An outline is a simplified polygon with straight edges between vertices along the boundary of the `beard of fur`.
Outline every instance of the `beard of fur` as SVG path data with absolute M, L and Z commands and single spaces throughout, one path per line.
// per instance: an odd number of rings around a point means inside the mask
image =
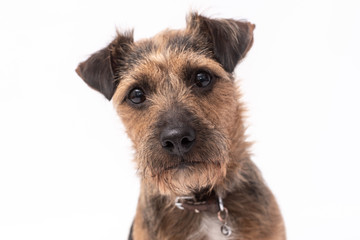
M 206 188 L 210 191 L 218 184 L 222 182 L 225 178 L 226 174 L 226 168 L 224 163 L 202 163 L 194 166 L 188 167 L 185 169 L 176 169 L 164 171 L 159 174 L 155 176 L 151 179 L 157 187 L 162 195 L 167 195 L 184 196 L 192 194 Z

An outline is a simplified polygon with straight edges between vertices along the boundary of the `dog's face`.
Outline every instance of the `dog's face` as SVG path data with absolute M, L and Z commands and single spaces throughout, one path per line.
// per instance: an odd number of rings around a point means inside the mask
M 239 96 L 232 74 L 236 65 L 246 54 L 252 45 L 254 24 L 228 19 L 210 19 L 193 13 L 188 18 L 186 30 L 167 30 L 150 39 L 134 42 L 131 33 L 119 34 L 109 46 L 92 55 L 88 60 L 80 64 L 77 71 L 87 84 L 104 94 L 109 100 L 113 97 L 113 103 L 124 124 L 136 150 L 135 158 L 140 173 L 146 181 L 155 184 L 162 194 L 185 195 L 205 189 L 210 189 L 223 182 L 229 169 L 235 166 L 231 161 L 231 148 L 239 134 L 233 127 L 241 122 Z

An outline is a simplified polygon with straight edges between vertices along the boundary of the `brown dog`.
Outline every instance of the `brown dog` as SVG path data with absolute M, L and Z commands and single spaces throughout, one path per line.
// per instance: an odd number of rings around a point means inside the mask
M 242 114 L 244 106 L 239 102 L 240 94 L 234 81 L 233 72 L 238 62 L 243 58 L 252 46 L 254 25 L 248 22 L 229 19 L 212 19 L 193 13 L 188 16 L 186 30 L 166 30 L 149 39 L 134 42 L 132 32 L 121 33 L 105 48 L 95 53 L 87 60 L 79 65 L 76 71 L 89 86 L 100 92 L 108 99 L 113 99 L 114 105 L 124 124 L 136 150 L 135 158 L 141 178 L 141 191 L 136 214 L 129 238 L 136 240 L 183 240 L 187 239 L 204 240 L 234 239 L 281 240 L 285 239 L 284 224 L 278 207 L 273 195 L 265 184 L 259 171 L 250 159 L 249 144 L 246 140 Z

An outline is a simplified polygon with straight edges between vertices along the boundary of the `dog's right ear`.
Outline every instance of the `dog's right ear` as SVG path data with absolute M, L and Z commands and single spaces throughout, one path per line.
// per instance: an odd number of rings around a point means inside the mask
M 125 57 L 131 49 L 133 42 L 133 31 L 122 34 L 117 33 L 117 37 L 106 47 L 93 54 L 85 61 L 79 64 L 76 70 L 77 74 L 92 88 L 98 91 L 104 95 L 110 101 L 114 93 L 118 84 L 121 68 L 121 67 L 125 65 L 124 60 Z

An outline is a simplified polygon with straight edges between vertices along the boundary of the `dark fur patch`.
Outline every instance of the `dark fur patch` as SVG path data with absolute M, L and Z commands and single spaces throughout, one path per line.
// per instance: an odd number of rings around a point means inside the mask
M 127 63 L 129 68 L 133 67 L 139 64 L 142 60 L 147 59 L 148 54 L 152 52 L 157 49 L 157 47 L 155 43 L 149 40 L 147 41 L 145 41 L 133 47 L 132 51 L 127 55 L 125 60 L 126 60 Z

